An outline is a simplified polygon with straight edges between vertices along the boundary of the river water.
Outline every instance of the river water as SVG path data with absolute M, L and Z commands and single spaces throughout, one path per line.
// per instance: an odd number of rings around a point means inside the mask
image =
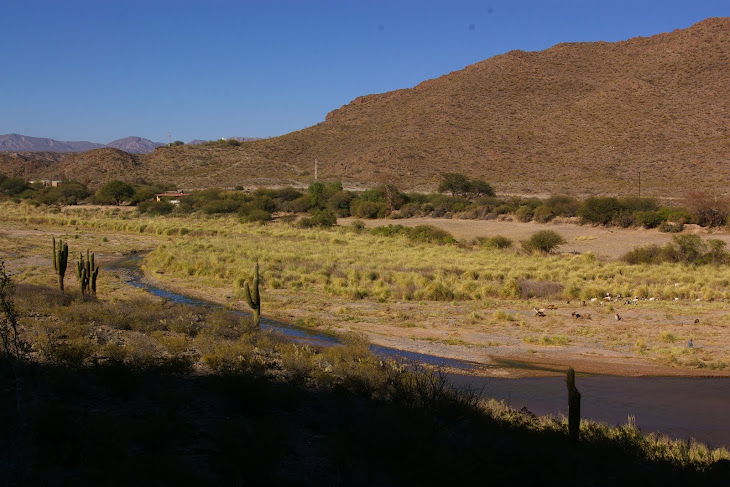
M 635 424 L 645 432 L 657 432 L 684 439 L 692 438 L 712 446 L 730 446 L 730 422 L 727 417 L 730 405 L 730 378 L 711 378 L 584 376 L 578 375 L 575 383 L 581 394 L 581 418 L 617 425 L 627 423 L 629 416 L 635 417 Z M 466 374 L 448 373 L 448 379 L 456 385 L 479 391 L 483 396 L 501 400 L 515 409 L 525 408 L 537 415 L 567 415 L 567 392 L 565 377 L 549 377 L 510 379 L 479 377 Z M 199 306 L 213 306 L 217 305 L 155 287 L 144 281 L 139 265 L 139 257 L 134 257 L 112 266 L 116 269 L 125 269 L 126 280 L 129 284 L 146 290 L 155 295 L 180 303 Z M 401 360 L 443 366 L 467 372 L 472 366 L 466 362 L 372 345 L 371 350 L 380 356 L 397 358 Z M 332 346 L 339 343 L 334 336 L 262 318 L 261 324 L 264 329 L 273 329 L 293 339 L 316 345 Z

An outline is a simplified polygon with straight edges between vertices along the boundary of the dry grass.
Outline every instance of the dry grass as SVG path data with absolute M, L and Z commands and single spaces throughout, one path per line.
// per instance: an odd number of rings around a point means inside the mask
M 231 218 L 140 218 L 133 214 L 97 209 L 56 212 L 23 206 L 3 205 L 3 218 L 6 229 L 0 240 L 18 256 L 7 263 L 24 282 L 53 285 L 49 253 L 50 234 L 69 240 L 73 250 L 91 248 L 105 262 L 115 253 L 154 248 L 143 262 L 149 276 L 177 290 L 247 310 L 240 291 L 244 282 L 251 280 L 254 261 L 261 265 L 265 315 L 325 329 L 359 331 L 384 344 L 396 339 L 400 347 L 474 359 L 474 351 L 488 345 L 492 354 L 523 355 L 529 344 L 535 358 L 576 357 L 589 353 L 619 362 L 621 357 L 648 358 L 671 367 L 723 370 L 730 361 L 728 317 L 723 302 L 728 298 L 726 269 L 710 266 L 691 268 L 681 265 L 631 266 L 621 262 L 601 261 L 592 256 L 526 256 L 512 251 L 484 249 L 478 246 L 422 244 L 398 237 L 380 237 L 343 228 L 328 230 L 304 230 L 285 225 L 262 226 L 242 224 Z M 103 271 L 99 280 L 100 294 L 133 292 Z M 639 305 L 624 305 L 624 299 L 600 305 L 605 294 L 640 297 Z M 684 354 L 675 349 L 686 344 L 693 337 L 696 349 Z M 547 317 L 538 317 L 532 308 L 545 308 Z M 75 277 L 67 277 L 67 285 L 75 286 Z

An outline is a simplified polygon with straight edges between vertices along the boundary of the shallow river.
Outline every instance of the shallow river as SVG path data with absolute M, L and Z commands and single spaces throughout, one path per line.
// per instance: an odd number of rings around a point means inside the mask
M 586 376 L 577 375 L 576 386 L 582 395 L 581 404 L 582 417 L 611 424 L 626 424 L 629 416 L 635 417 L 635 424 L 644 431 L 664 433 L 677 438 L 693 438 L 713 446 L 730 446 L 730 422 L 727 418 L 730 402 L 730 378 L 705 378 Z M 484 396 L 501 400 L 515 409 L 525 408 L 538 415 L 567 415 L 567 391 L 564 377 L 552 377 L 508 379 L 477 377 L 452 373 L 447 375 L 455 385 L 472 388 L 481 392 Z M 145 289 L 151 293 L 179 303 L 203 306 L 217 305 L 160 289 L 144 282 L 138 256 L 115 265 L 115 269 L 125 269 L 126 280 L 131 285 Z M 276 330 L 293 339 L 317 345 L 334 345 L 338 340 L 329 335 L 262 318 L 262 327 Z M 378 355 L 466 370 L 472 367 L 468 363 L 427 355 L 402 351 L 374 345 L 370 348 Z

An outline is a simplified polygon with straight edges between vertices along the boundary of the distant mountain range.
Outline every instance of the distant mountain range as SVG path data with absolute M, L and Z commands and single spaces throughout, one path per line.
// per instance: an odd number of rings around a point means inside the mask
M 151 141 L 144 138 L 132 136 L 115 140 L 107 144 L 102 144 L 85 141 L 58 141 L 53 139 L 33 137 L 17 134 L 0 135 L 0 152 L 57 152 L 61 153 L 80 152 L 101 148 L 115 148 L 133 154 L 141 154 L 152 153 L 156 147 L 165 146 L 166 144 Z M 246 142 L 260 140 L 260 138 L 242 137 L 230 137 L 225 140 L 235 140 L 239 142 Z M 187 144 L 198 145 L 209 141 L 198 139 L 194 139 Z
M 124 151 L 130 153 L 140 154 L 153 152 L 155 148 L 166 145 L 158 142 L 153 142 L 147 139 L 132 136 L 116 140 L 106 144 L 102 144 L 85 141 L 58 141 L 53 139 L 33 137 L 17 134 L 10 134 L 6 135 L 0 135 L 0 152 L 84 152 L 89 150 L 107 147 L 108 148 L 116 148 Z

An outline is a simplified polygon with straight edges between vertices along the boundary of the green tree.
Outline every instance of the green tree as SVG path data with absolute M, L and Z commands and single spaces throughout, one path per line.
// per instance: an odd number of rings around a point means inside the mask
M 468 194 L 470 191 L 470 181 L 464 174 L 458 173 L 444 173 L 438 188 L 438 193 L 451 192 L 452 196 L 456 196 L 457 194 L 464 195 Z
M 134 188 L 129 184 L 119 180 L 114 180 L 104 184 L 96 193 L 95 196 L 97 203 L 119 205 L 121 202 L 129 200 L 134 196 L 135 192 Z
M 19 195 L 30 188 L 30 187 L 23 178 L 6 178 L 0 185 L 0 192 L 1 192 L 9 196 L 14 196 Z
M 490 184 L 483 180 L 479 179 L 474 179 L 468 182 L 469 189 L 468 192 L 473 195 L 478 196 L 496 196 L 496 192 Z

